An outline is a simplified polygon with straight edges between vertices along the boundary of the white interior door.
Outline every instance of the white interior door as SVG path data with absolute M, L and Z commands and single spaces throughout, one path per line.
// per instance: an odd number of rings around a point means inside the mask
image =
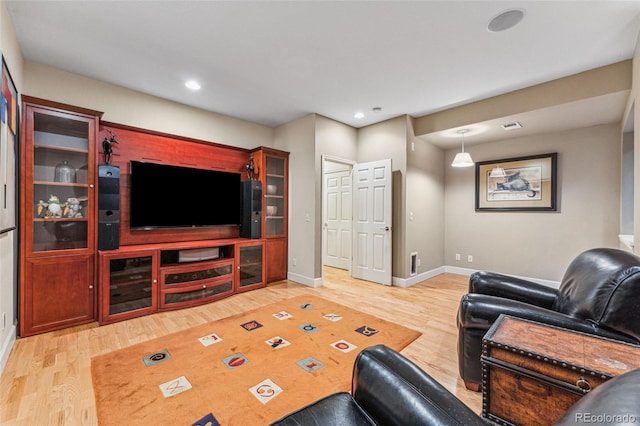
M 351 262 L 352 218 L 351 173 L 350 169 L 324 173 L 324 186 L 325 190 L 324 209 L 325 226 L 324 265 L 348 270 Z
M 367 280 L 386 285 L 391 285 L 392 273 L 391 241 L 392 237 L 392 190 L 391 159 L 376 161 L 354 165 L 353 174 L 353 210 L 354 214 L 352 276 L 356 278 Z

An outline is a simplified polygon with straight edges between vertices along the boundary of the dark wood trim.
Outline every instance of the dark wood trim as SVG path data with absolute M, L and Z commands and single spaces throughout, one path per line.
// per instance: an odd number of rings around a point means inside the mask
M 47 100 L 23 94 L 21 95 L 21 99 L 23 103 L 29 103 L 37 105 L 42 106 L 64 110 L 64 112 L 73 112 L 101 118 L 104 113 L 100 111 L 90 109 L 62 103 L 54 101 Z
M 157 131 L 112 122 L 100 120 L 100 126 L 125 130 L 138 133 L 142 133 L 154 136 L 173 139 L 187 142 L 203 144 L 210 146 L 214 146 L 226 149 L 239 151 L 245 153 L 250 153 L 249 149 L 227 145 L 215 142 L 208 141 Z

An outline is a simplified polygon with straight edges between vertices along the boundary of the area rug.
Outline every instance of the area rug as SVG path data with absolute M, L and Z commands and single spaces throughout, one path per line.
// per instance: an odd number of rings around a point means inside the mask
M 316 296 L 299 296 L 220 320 L 92 358 L 91 367 L 99 424 L 103 426 L 112 425 L 258 425 L 267 424 L 302 406 L 334 392 L 350 390 L 352 370 L 355 357 L 363 348 L 381 343 L 399 351 L 419 337 L 421 333 Z

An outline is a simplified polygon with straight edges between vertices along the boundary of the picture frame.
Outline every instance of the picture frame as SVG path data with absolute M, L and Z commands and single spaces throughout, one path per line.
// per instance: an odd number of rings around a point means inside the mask
M 16 229 L 16 163 L 19 134 L 19 115 L 18 94 L 5 60 L 4 56 L 0 54 L 2 64 L 0 102 L 0 234 Z
M 557 175 L 557 153 L 547 153 L 543 154 L 478 162 L 476 164 L 475 211 L 556 211 Z M 502 177 L 497 170 L 503 169 Z

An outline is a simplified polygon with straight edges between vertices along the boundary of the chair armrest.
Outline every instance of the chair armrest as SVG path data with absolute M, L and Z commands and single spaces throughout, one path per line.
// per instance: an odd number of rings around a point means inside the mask
M 638 344 L 636 340 L 626 335 L 600 327 L 589 321 L 573 317 L 554 311 L 542 308 L 522 302 L 481 294 L 467 294 L 462 297 L 458 313 L 458 325 L 465 328 L 488 329 L 502 313 L 507 315 L 557 327 L 621 341 Z
M 428 374 L 399 353 L 383 345 L 376 345 L 363 350 L 357 357 L 353 372 L 352 394 L 357 404 L 379 425 L 397 426 L 414 425 L 462 425 L 469 426 L 486 424 L 482 419 Z
M 548 309 L 551 309 L 558 295 L 558 290 L 553 288 L 530 281 L 497 273 L 483 271 L 474 273 L 470 276 L 469 283 L 469 293 L 476 293 L 489 295 L 524 302 Z
M 274 422 L 269 426 L 315 426 L 338 425 L 371 426 L 376 424 L 355 402 L 349 393 L 345 392 L 340 392 L 328 396 L 297 410 Z

